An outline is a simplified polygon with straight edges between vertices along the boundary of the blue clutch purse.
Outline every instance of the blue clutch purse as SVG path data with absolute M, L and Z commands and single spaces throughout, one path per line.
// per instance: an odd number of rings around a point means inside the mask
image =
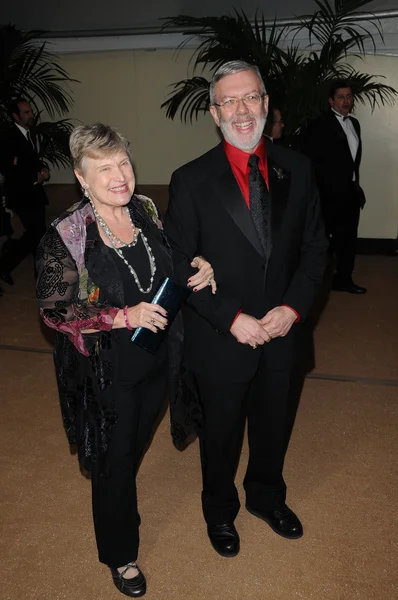
M 181 307 L 191 292 L 188 288 L 184 288 L 174 282 L 170 278 L 166 278 L 162 283 L 151 302 L 153 304 L 158 304 L 167 310 L 167 314 L 168 324 L 165 330 L 159 329 L 157 333 L 143 327 L 137 328 L 131 338 L 131 341 L 152 354 L 156 353 L 166 334 L 170 326 Z

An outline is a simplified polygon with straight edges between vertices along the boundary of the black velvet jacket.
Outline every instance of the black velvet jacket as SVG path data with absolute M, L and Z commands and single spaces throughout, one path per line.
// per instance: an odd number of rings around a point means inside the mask
M 42 240 L 38 252 L 38 273 L 37 294 L 41 315 L 47 325 L 56 330 L 54 358 L 62 415 L 69 443 L 77 446 L 80 463 L 86 469 L 101 473 L 106 472 L 106 452 L 117 417 L 114 409 L 113 386 L 113 367 L 115 360 L 118 330 L 112 330 L 112 324 L 116 314 L 125 304 L 122 282 L 114 261 L 113 252 L 101 242 L 90 205 L 84 200 L 58 218 L 51 226 Z M 162 262 L 160 266 L 167 277 L 172 275 L 171 251 L 162 230 L 158 214 L 151 200 L 141 196 L 133 196 L 128 206 L 134 224 L 144 232 Z M 173 397 L 172 406 L 172 428 L 176 445 L 181 445 L 187 434 L 186 397 L 181 403 L 181 385 L 177 383 L 181 359 L 182 338 L 181 321 L 179 317 L 173 324 L 168 335 L 169 361 Z M 81 329 L 100 329 L 98 333 L 82 334 Z

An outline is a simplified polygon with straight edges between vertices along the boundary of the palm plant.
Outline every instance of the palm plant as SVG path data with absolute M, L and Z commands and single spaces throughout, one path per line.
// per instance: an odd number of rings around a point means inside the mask
M 377 106 L 393 103 L 397 92 L 394 88 L 380 82 L 380 77 L 360 72 L 347 62 L 349 52 L 363 58 L 365 51 L 365 43 L 370 42 L 375 49 L 375 40 L 371 27 L 382 39 L 382 32 L 377 19 L 358 21 L 358 17 L 365 13 L 357 12 L 372 0 L 333 0 L 314 0 L 316 9 L 312 15 L 304 15 L 298 18 L 299 25 L 281 27 L 275 22 L 271 25 L 267 24 L 263 15 L 256 14 L 251 22 L 243 11 L 234 10 L 234 15 L 200 18 L 181 15 L 166 19 L 165 27 L 179 27 L 188 38 L 183 42 L 182 48 L 194 37 L 201 39 L 192 59 L 193 74 L 196 70 L 208 68 L 213 73 L 224 61 L 240 59 L 258 66 L 264 78 L 270 98 L 283 111 L 285 122 L 285 137 L 290 143 L 306 129 L 307 123 L 325 110 L 331 81 L 335 79 L 349 79 L 358 102 L 369 104 L 372 110 Z M 172 84 L 173 90 L 162 105 L 168 118 L 174 119 L 178 114 L 184 122 L 190 121 L 207 111 L 209 104 L 209 81 L 200 75 Z M 307 32 L 310 44 L 306 51 L 299 50 L 296 40 L 299 32 Z M 286 43 L 289 34 L 291 41 Z
M 54 166 L 68 166 L 69 159 L 68 139 L 73 126 L 70 120 L 64 119 L 54 122 L 40 122 L 43 109 L 52 118 L 58 115 L 66 115 L 73 104 L 73 99 L 68 87 L 70 83 L 75 82 L 59 64 L 52 53 L 48 51 L 46 42 L 40 43 L 38 39 L 42 32 L 35 31 L 22 33 L 13 26 L 9 25 L 0 29 L 0 128 L 6 127 L 10 124 L 9 105 L 15 98 L 24 97 L 29 101 L 37 113 L 36 123 L 37 127 L 36 131 L 40 149 L 39 153 L 44 162 L 50 163 Z

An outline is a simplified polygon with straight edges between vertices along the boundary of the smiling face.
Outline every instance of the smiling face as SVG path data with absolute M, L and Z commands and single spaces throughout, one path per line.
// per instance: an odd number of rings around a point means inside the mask
M 215 123 L 219 126 L 226 141 L 232 145 L 248 153 L 252 153 L 257 147 L 261 139 L 266 120 L 268 104 L 268 96 L 262 97 L 258 104 L 247 104 L 242 99 L 253 94 L 261 96 L 262 92 L 260 81 L 255 73 L 251 69 L 222 77 L 214 86 L 214 91 L 217 104 L 222 104 L 232 98 L 240 100 L 236 105 L 230 108 L 226 105 L 218 107 L 214 105 L 209 108 Z
M 332 98 L 329 98 L 329 103 L 332 108 L 338 113 L 343 116 L 347 116 L 351 111 L 353 107 L 354 101 L 351 87 L 347 87 L 345 88 L 338 88 Z
M 88 190 L 90 198 L 98 209 L 101 205 L 105 205 L 109 207 L 118 207 L 126 205 L 130 200 L 135 188 L 135 179 L 133 169 L 127 153 L 122 151 L 120 151 L 95 158 L 87 156 L 82 160 L 82 170 L 75 170 L 75 173 L 81 185 Z

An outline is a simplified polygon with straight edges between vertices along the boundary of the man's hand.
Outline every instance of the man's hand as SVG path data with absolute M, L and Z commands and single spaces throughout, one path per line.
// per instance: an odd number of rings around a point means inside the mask
M 42 168 L 40 172 L 38 174 L 37 183 L 40 184 L 46 181 L 50 178 L 49 170 L 46 168 Z
M 244 313 L 241 313 L 236 319 L 229 330 L 239 343 L 248 344 L 254 347 L 261 345 L 271 340 L 270 336 L 264 327 L 260 323 L 258 320 L 251 316 Z
M 278 306 L 268 312 L 259 322 L 264 328 L 271 338 L 282 337 L 286 336 L 294 322 L 296 321 L 297 317 L 296 313 L 291 308 L 284 306 Z

